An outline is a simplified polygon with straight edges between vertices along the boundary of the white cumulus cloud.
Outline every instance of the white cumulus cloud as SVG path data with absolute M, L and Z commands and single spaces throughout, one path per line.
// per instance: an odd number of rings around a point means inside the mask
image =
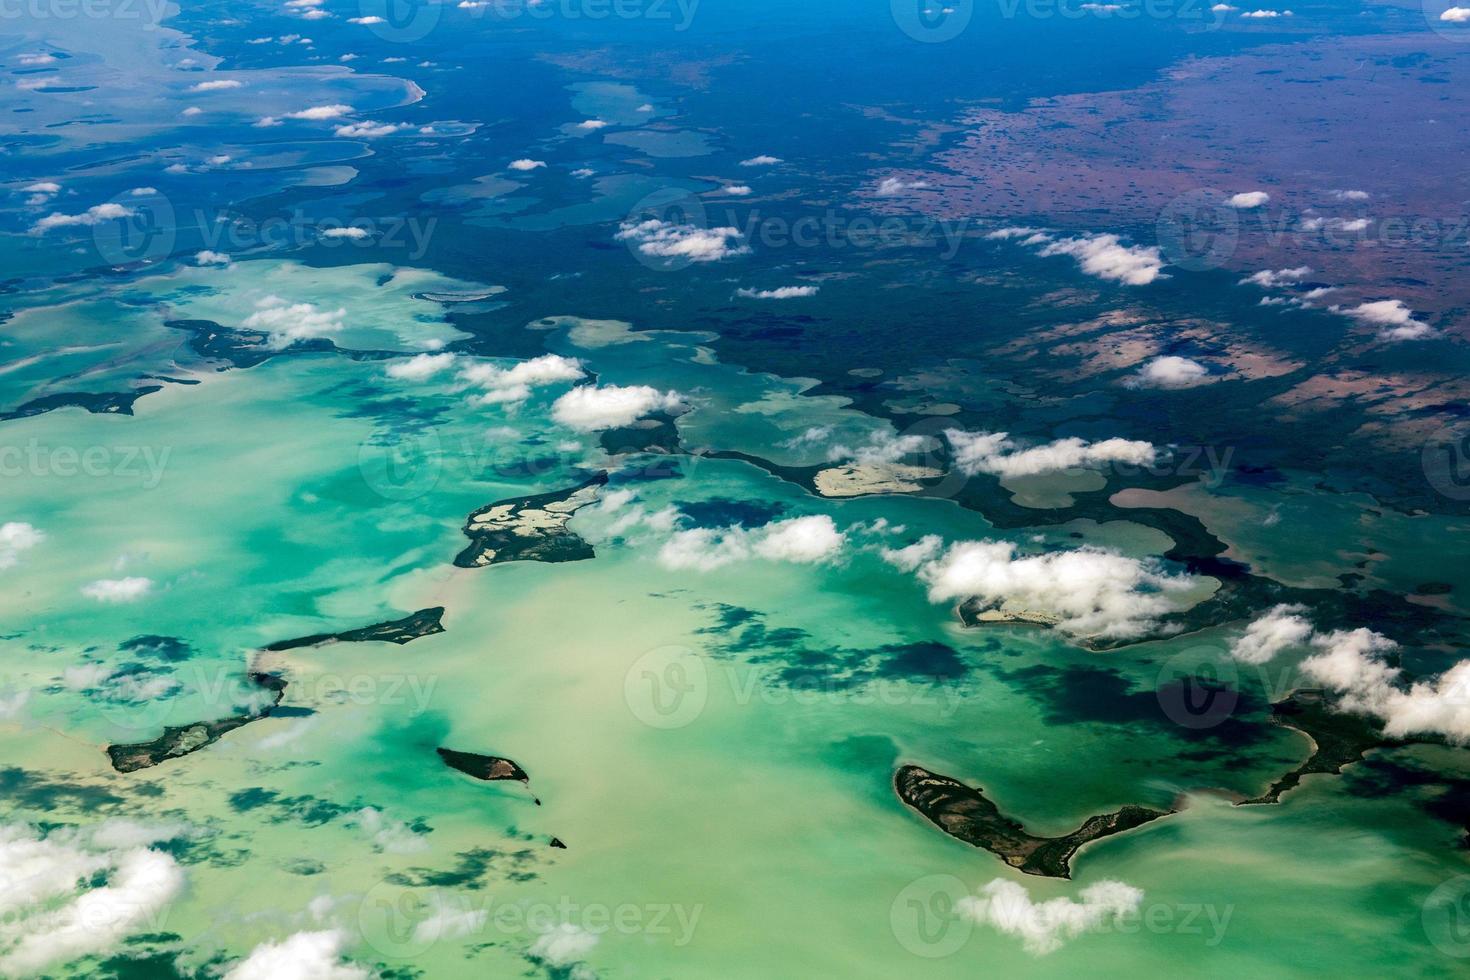
M 1312 637 L 1314 631 L 1311 622 L 1303 614 L 1307 611 L 1304 606 L 1292 604 L 1279 604 L 1249 623 L 1244 634 L 1232 643 L 1230 651 L 1233 657 L 1240 662 L 1255 665 L 1267 663 L 1284 649 L 1304 644 Z
M 146 596 L 151 592 L 153 584 L 151 579 L 144 577 L 126 577 L 118 579 L 100 579 L 87 584 L 81 588 L 82 595 L 106 603 L 126 603 L 136 601 Z
M 1088 235 L 1048 242 L 1038 253 L 1044 257 L 1063 255 L 1074 257 L 1084 273 L 1103 279 L 1131 285 L 1146 285 L 1162 277 L 1163 260 L 1159 247 L 1122 245 L 1119 236 L 1112 234 Z
M 0 974 L 23 977 L 82 956 L 106 954 L 119 947 L 128 936 L 148 929 L 182 891 L 186 875 L 172 857 L 146 846 L 173 834 L 144 832 L 140 825 L 118 825 L 109 832 L 103 824 L 93 834 L 60 828 L 42 836 L 26 827 L 0 827 Z
M 625 426 L 655 411 L 673 411 L 683 406 L 683 397 L 674 391 L 660 392 L 651 386 L 598 386 L 588 385 L 575 388 L 559 397 L 552 405 L 552 417 L 557 423 L 580 432 L 588 432 Z
M 916 573 L 934 603 L 976 598 L 989 608 L 1009 608 L 1043 612 L 1057 619 L 1057 628 L 1071 634 L 1107 638 L 1134 638 L 1152 631 L 1162 616 L 1176 610 L 1175 596 L 1197 584 L 1190 576 L 1169 573 L 1155 562 L 1135 559 L 1112 551 L 1091 547 L 1022 556 L 1014 543 L 994 540 L 961 541 L 944 548 L 938 536 L 928 536 L 905 549 L 885 551 L 882 556 L 894 566 Z
M 319 310 L 314 303 L 291 303 L 277 296 L 269 296 L 257 301 L 255 310 L 242 324 L 242 328 L 265 331 L 268 335 L 267 342 L 273 349 L 283 349 L 301 341 L 325 337 L 340 332 L 344 327 L 345 308 L 328 311 Z
M 242 961 L 225 973 L 224 980 L 367 980 L 372 975 L 367 968 L 344 961 L 343 954 L 348 938 L 345 932 L 334 929 L 296 933 L 279 942 L 267 942 L 259 945 Z
M 31 523 L 11 521 L 0 524 L 0 570 L 11 568 L 19 563 L 21 554 L 39 545 L 45 538 L 45 534 Z
M 820 287 L 812 285 L 804 286 L 786 286 L 769 289 L 741 288 L 736 290 L 736 295 L 743 298 L 770 300 L 779 300 L 810 297 L 818 293 Z
M 1412 310 L 1399 299 L 1366 302 L 1350 308 L 1335 308 L 1336 310 L 1362 322 L 1382 327 L 1378 335 L 1380 339 L 1391 341 L 1414 340 L 1435 335 L 1436 331 L 1429 325 L 1414 318 Z
M 1237 193 L 1228 198 L 1226 203 L 1233 208 L 1244 210 L 1257 209 L 1270 201 L 1270 195 L 1262 190 Z
M 828 515 L 811 515 L 772 522 L 759 528 L 749 529 L 736 525 L 722 528 L 694 528 L 675 532 L 662 547 L 657 558 L 664 567 L 677 570 L 707 571 L 754 558 L 803 564 L 819 563 L 837 557 L 848 540 Z
M 1038 955 L 1054 952 L 1066 942 L 1088 932 L 1097 931 L 1114 923 L 1118 918 L 1138 912 L 1144 894 L 1142 890 L 1119 881 L 1100 881 L 1081 890 L 1078 902 L 1064 896 L 1040 902 L 1033 901 L 1027 889 L 1018 883 L 996 878 L 982 888 L 979 895 L 962 897 L 956 904 L 957 914 L 973 922 L 1019 938 L 1026 952 Z
M 640 253 L 657 258 L 695 262 L 710 262 L 749 253 L 749 247 L 743 244 L 743 234 L 733 226 L 708 228 L 650 218 L 642 221 L 622 223 L 615 239 L 633 243 Z
M 385 370 L 389 377 L 402 380 L 423 381 L 452 366 L 457 359 L 454 353 L 440 353 L 436 354 L 420 353 L 406 360 L 393 363 Z
M 1069 437 L 1022 450 L 1006 433 L 969 432 L 949 428 L 944 434 L 953 449 L 955 466 L 970 476 L 982 472 L 1005 477 L 1029 476 L 1075 468 L 1097 468 L 1116 462 L 1140 466 L 1153 464 L 1159 452 L 1152 443 L 1118 438 L 1092 442 L 1076 437 Z
M 1134 375 L 1124 382 L 1128 387 L 1175 389 L 1187 388 L 1205 381 L 1209 375 L 1209 369 L 1204 365 L 1191 359 L 1174 355 L 1154 357 L 1142 365 Z
M 54 212 L 34 223 L 30 229 L 31 235 L 42 235 L 54 228 L 76 226 L 92 227 L 109 220 L 134 216 L 133 209 L 114 203 L 105 203 L 100 205 L 96 205 L 79 214 L 70 215 L 58 212 Z
M 553 354 L 548 354 L 518 363 L 508 369 L 492 364 L 476 364 L 462 370 L 461 379 L 485 389 L 485 393 L 478 398 L 480 404 L 510 404 L 522 402 L 530 397 L 533 389 L 553 384 L 581 380 L 586 373 L 580 360 Z

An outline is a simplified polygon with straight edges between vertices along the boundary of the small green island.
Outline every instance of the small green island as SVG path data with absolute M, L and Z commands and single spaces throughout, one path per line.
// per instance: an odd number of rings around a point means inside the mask
M 460 567 L 475 568 L 513 561 L 569 562 L 596 557 L 591 545 L 567 528 L 569 520 L 579 509 L 596 501 L 608 479 L 607 472 L 600 472 L 591 478 L 569 489 L 495 502 L 470 514 L 463 532 L 472 542 L 455 557 L 454 564 Z
M 441 606 L 422 609 L 402 618 L 335 633 L 315 634 L 273 643 L 265 647 L 266 651 L 277 652 L 342 642 L 389 642 L 401 645 L 423 637 L 445 632 L 441 622 L 445 609 Z
M 980 789 L 915 765 L 904 765 L 894 775 L 894 787 L 902 801 L 952 837 L 995 854 L 1011 866 L 1027 874 L 1069 879 L 1071 858 L 1086 843 L 1133 829 L 1176 811 L 1160 810 L 1129 804 L 1113 812 L 1089 817 L 1076 830 L 1056 838 L 1031 835 L 1019 822 L 1001 813 Z
M 271 695 L 271 701 L 257 710 L 212 721 L 205 721 L 179 726 L 165 727 L 163 734 L 148 742 L 110 745 L 106 750 L 114 769 L 123 774 L 155 766 L 167 760 L 184 756 L 203 749 L 228 733 L 267 716 L 281 703 L 288 683 L 276 674 L 253 672 L 248 675 L 251 682 Z

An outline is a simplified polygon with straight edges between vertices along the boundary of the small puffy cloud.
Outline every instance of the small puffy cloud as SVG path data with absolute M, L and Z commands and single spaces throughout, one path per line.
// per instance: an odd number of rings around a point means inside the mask
M 1042 612 L 1056 619 L 1057 629 L 1076 635 L 1121 639 L 1141 637 L 1157 627 L 1160 618 L 1176 609 L 1174 596 L 1195 586 L 1194 578 L 1170 573 L 1154 562 L 1135 559 L 1109 550 L 1091 547 L 1032 555 L 1018 555 L 1015 543 L 993 540 L 961 541 L 944 548 L 938 536 L 927 536 L 908 548 L 884 551 L 883 558 L 902 570 L 915 572 L 934 603 L 976 598 L 989 608 L 1010 608 Z
M 45 533 L 29 523 L 12 521 L 0 524 L 0 570 L 11 568 L 19 563 L 21 555 L 40 544 L 45 538 Z
M 1292 285 L 1298 282 L 1313 271 L 1311 267 L 1305 266 L 1290 268 L 1285 268 L 1277 270 L 1261 270 L 1251 274 L 1239 282 L 1243 285 L 1249 284 L 1260 286 L 1264 288 L 1272 288 Z
M 1302 230 L 1312 232 L 1324 230 L 1344 232 L 1360 232 L 1365 230 L 1369 227 L 1371 222 L 1368 218 L 1326 218 L 1318 216 L 1304 218 L 1301 223 Z
M 307 108 L 302 110 L 285 114 L 280 118 L 304 121 L 318 121 L 335 119 L 353 113 L 353 107 L 343 104 L 327 104 Z
M 884 197 L 897 195 L 909 190 L 923 189 L 929 186 L 925 181 L 914 181 L 906 182 L 896 177 L 888 177 L 880 181 L 875 192 L 877 196 Z
M 379 16 L 373 15 L 353 18 L 349 18 L 347 22 L 351 24 L 368 26 L 386 23 L 385 19 Z
M 998 878 L 981 888 L 979 896 L 965 896 L 956 903 L 956 911 L 962 918 L 1021 939 L 1024 950 L 1038 956 L 1056 951 L 1066 942 L 1086 933 L 1108 928 L 1122 917 L 1136 914 L 1143 900 L 1144 891 L 1119 881 L 1110 880 L 1100 881 L 1081 890 L 1078 902 L 1064 896 L 1035 903 L 1027 889 L 1018 883 Z
M 1237 193 L 1228 198 L 1226 203 L 1233 208 L 1244 210 L 1255 209 L 1261 207 L 1270 201 L 1270 195 L 1265 191 L 1252 191 Z
M 1268 9 L 1258 9 L 1241 14 L 1241 18 L 1252 19 L 1271 19 L 1281 17 L 1289 17 L 1293 16 L 1292 10 L 1279 11 Z
M 768 560 L 810 564 L 824 561 L 836 554 L 845 545 L 845 535 L 838 531 L 831 517 L 826 515 L 813 515 L 773 522 L 760 529 L 754 544 L 755 555 Z
M 298 932 L 279 942 L 261 943 L 243 960 L 225 973 L 224 980 L 367 980 L 373 974 L 366 968 L 344 961 L 343 954 L 348 938 L 346 933 L 339 930 Z
M 1330 192 L 1330 194 L 1335 200 L 1358 202 L 1369 200 L 1371 196 L 1369 192 L 1351 189 L 1338 189 Z
M 818 293 L 820 287 L 812 285 L 804 286 L 786 286 L 769 289 L 740 288 L 736 290 L 736 295 L 742 298 L 769 300 L 780 300 L 811 297 Z
M 1166 355 L 1153 358 L 1142 365 L 1136 373 L 1124 382 L 1127 386 L 1137 388 L 1183 389 L 1201 383 L 1209 377 L 1209 369 L 1204 365 L 1191 359 L 1174 355 Z
M 1210 8 L 1212 12 L 1221 13 L 1229 13 L 1237 10 L 1240 8 L 1224 3 L 1217 3 Z
M 605 120 L 595 119 L 588 119 L 576 124 L 576 128 L 586 131 L 594 131 L 604 128 L 609 125 Z
M 348 138 L 364 138 L 368 139 L 377 138 L 393 134 L 403 128 L 399 125 L 390 123 L 378 124 L 367 122 L 360 122 L 339 126 L 334 129 L 334 136 Z
M 29 206 L 41 206 L 47 204 L 61 189 L 61 185 L 54 182 L 44 181 L 31 184 L 22 190 L 30 194 L 25 203 Z
M 932 446 L 929 436 L 913 434 L 895 436 L 883 429 L 870 434 L 867 444 L 855 448 L 840 444 L 828 448 L 828 460 L 834 462 L 854 462 L 861 465 L 877 465 L 897 463 L 906 457 L 923 452 Z M 806 435 L 814 431 L 808 428 Z
M 1432 336 L 1436 333 L 1432 327 L 1421 321 L 1414 319 L 1412 310 L 1401 301 L 1396 299 L 1366 302 L 1350 308 L 1335 308 L 1336 310 L 1362 322 L 1381 327 L 1378 338 L 1391 341 L 1414 340 Z
M 135 213 L 132 209 L 113 202 L 94 206 L 79 214 L 71 215 L 55 212 L 34 223 L 30 229 L 31 235 L 42 235 L 55 228 L 77 226 L 92 227 L 113 219 L 132 217 Z
M 283 349 L 301 341 L 324 337 L 340 332 L 344 327 L 345 308 L 328 311 L 319 310 L 313 303 L 291 303 L 277 296 L 268 296 L 257 302 L 255 311 L 242 324 L 242 328 L 267 332 L 267 344 L 276 349 Z
M 676 391 L 660 392 L 651 386 L 600 386 L 588 385 L 575 388 L 559 397 L 552 405 L 552 418 L 559 424 L 580 432 L 589 432 L 625 426 L 655 411 L 674 411 L 684 406 L 683 398 Z
M 332 239 L 361 240 L 368 238 L 370 233 L 366 229 L 356 226 L 324 228 L 318 232 L 321 238 Z
M 548 354 L 518 363 L 508 369 L 492 364 L 476 364 L 464 369 L 460 374 L 463 380 L 487 390 L 478 400 L 482 404 L 512 404 L 522 402 L 530 397 L 533 389 L 553 384 L 581 380 L 586 373 L 580 360 L 553 354 Z
M 717 192 L 729 196 L 743 197 L 751 195 L 753 190 L 750 186 L 741 184 L 725 185 Z
M 37 53 L 23 54 L 19 56 L 18 63 L 20 66 L 31 67 L 40 66 L 54 63 L 57 59 L 50 53 Z
M 1129 285 L 1146 285 L 1161 277 L 1163 262 L 1159 247 L 1129 246 L 1121 244 L 1119 236 L 1111 234 L 1089 235 L 1048 242 L 1038 253 L 1044 257 L 1067 255 L 1076 259 L 1084 273 L 1103 279 L 1120 282 Z
M 1268 663 L 1284 649 L 1305 644 L 1312 636 L 1314 631 L 1311 622 L 1303 614 L 1307 611 L 1303 605 L 1279 604 L 1250 623 L 1244 634 L 1233 641 L 1230 651 L 1233 658 L 1243 663 L 1257 665 Z
M 527 172 L 540 168 L 544 168 L 548 165 L 543 161 L 527 158 L 515 159 L 508 164 L 509 168 L 516 171 Z
M 243 87 L 243 83 L 237 80 L 213 80 L 197 83 L 188 90 L 199 93 L 237 89 Z
M 381 810 L 373 807 L 364 807 L 355 813 L 355 820 L 360 829 L 367 835 L 377 849 L 385 853 L 398 854 L 422 853 L 430 848 L 426 836 L 415 831 L 405 822 L 386 817 Z
M 1118 462 L 1142 467 L 1152 464 L 1158 456 L 1158 449 L 1150 442 L 1113 438 L 1093 443 L 1077 437 L 1064 438 L 1023 450 L 1005 433 L 970 432 L 949 428 L 944 434 L 953 449 L 955 466 L 969 476 L 982 472 L 1004 477 L 1023 477 L 1077 468 L 1099 468 Z
M 637 222 L 623 222 L 615 239 L 633 243 L 641 254 L 657 258 L 695 262 L 710 262 L 750 253 L 749 247 L 743 244 L 743 234 L 733 226 L 705 228 L 690 224 L 678 224 L 653 218 Z
M 594 949 L 599 940 L 599 935 L 572 923 L 563 923 L 539 935 L 528 949 L 528 955 L 553 970 L 567 971 L 580 962 Z
M 1404 683 L 1401 670 L 1385 660 L 1400 648 L 1393 639 L 1366 628 L 1317 633 L 1301 605 L 1278 605 L 1252 622 L 1231 647 L 1232 656 L 1247 664 L 1264 664 L 1285 648 L 1309 644 L 1314 652 L 1300 663 L 1301 674 L 1310 682 L 1321 686 L 1336 695 L 1335 709 L 1381 719 L 1387 737 L 1440 736 L 1455 744 L 1470 744 L 1470 660 L 1462 660 L 1442 674 Z
M 772 522 L 754 530 L 735 525 L 722 528 L 694 528 L 675 532 L 659 551 L 658 560 L 666 568 L 677 570 L 708 571 L 753 558 L 803 564 L 812 564 L 830 560 L 839 554 L 847 540 L 828 515 L 813 515 Z
M 228 266 L 232 263 L 231 257 L 225 253 L 206 249 L 196 253 L 195 258 L 196 264 L 200 266 L 209 266 L 213 265 Z
M 747 167 L 758 167 L 771 166 L 782 162 L 781 158 L 769 155 L 762 154 L 740 161 L 740 166 Z
M 1464 7 L 1454 6 L 1447 9 L 1440 14 L 1439 20 L 1444 22 L 1457 23 L 1470 23 L 1470 8 Z
M 81 588 L 82 595 L 104 603 L 129 603 L 143 598 L 151 592 L 153 585 L 152 579 L 144 577 L 126 577 L 118 579 L 100 579 L 87 584 Z
M 393 363 L 385 370 L 389 377 L 402 380 L 423 381 L 452 366 L 457 359 L 454 353 L 440 353 L 436 354 L 420 353 L 406 360 Z

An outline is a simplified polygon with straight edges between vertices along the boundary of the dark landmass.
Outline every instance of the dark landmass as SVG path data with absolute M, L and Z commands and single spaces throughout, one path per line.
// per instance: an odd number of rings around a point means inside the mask
M 379 360 L 401 356 L 401 352 L 376 350 L 354 350 L 339 347 L 329 339 L 313 338 L 297 342 L 283 348 L 268 347 L 269 334 L 263 331 L 231 329 L 209 320 L 179 319 L 164 322 L 166 326 L 189 333 L 188 345 L 196 354 L 208 359 L 225 361 L 235 368 L 248 368 L 256 366 L 274 357 L 320 353 L 335 353 L 357 360 Z
M 626 426 L 604 430 L 599 439 L 600 446 L 611 455 L 639 453 L 654 453 L 673 454 L 681 451 L 680 438 L 674 415 L 659 412 Z
M 577 510 L 596 500 L 601 487 L 608 482 L 608 473 L 602 472 L 570 489 L 495 502 L 471 514 L 463 530 L 472 543 L 454 558 L 455 566 L 472 568 L 519 560 L 565 562 L 595 558 L 593 548 L 577 535 L 567 530 L 567 522 Z
M 567 845 L 557 837 L 552 837 L 549 842 L 549 846 L 555 849 L 566 849 Z
M 436 750 L 444 763 L 450 767 L 480 780 L 489 781 L 511 780 L 520 782 L 529 788 L 529 776 L 516 762 L 505 758 L 459 751 L 440 747 Z M 533 796 L 533 801 L 539 806 L 541 801 Z
M 109 414 L 132 415 L 134 402 L 140 397 L 161 390 L 161 386 L 153 385 L 122 392 L 85 393 L 81 392 L 66 392 L 43 396 L 26 402 L 12 410 L 0 413 L 0 421 L 4 421 L 34 416 L 61 408 L 78 407 L 94 414 Z
M 377 641 L 404 644 L 422 637 L 444 632 L 441 622 L 445 607 L 430 607 L 413 613 L 403 618 L 336 633 L 317 634 L 275 642 L 264 648 L 268 651 L 277 652 L 338 642 L 364 642 Z
M 1027 833 L 1021 824 L 1004 815 L 980 790 L 914 765 L 903 766 L 895 773 L 894 785 L 900 799 L 954 838 L 985 849 L 1026 874 L 1064 878 L 1070 878 L 1069 860 L 1083 845 L 1097 839 L 1121 833 L 1174 812 L 1127 805 L 1115 812 L 1089 817 L 1077 830 L 1059 837 L 1038 837 Z
M 1345 766 L 1362 761 L 1366 753 L 1375 749 L 1404 746 L 1412 741 L 1432 741 L 1428 739 L 1398 740 L 1385 737 L 1370 718 L 1335 710 L 1329 698 L 1321 690 L 1298 690 L 1283 700 L 1272 705 L 1272 720 L 1277 724 L 1294 730 L 1306 736 L 1312 744 L 1312 752 L 1302 764 L 1279 778 L 1260 796 L 1239 801 L 1236 805 L 1270 804 L 1279 802 L 1281 795 L 1299 785 L 1304 776 L 1317 773 L 1339 774 Z
M 270 715 L 282 699 L 287 685 L 285 680 L 274 674 L 253 672 L 248 676 L 252 682 L 273 695 L 272 703 L 256 712 L 233 716 L 218 720 L 165 728 L 161 736 L 148 742 L 107 746 L 107 752 L 116 771 L 125 773 L 155 766 L 167 760 L 195 752 L 213 743 L 226 734 L 245 725 Z
M 1134 638 L 1077 638 L 1073 641 L 1086 648 L 1103 651 L 1252 618 L 1262 609 L 1281 603 L 1306 604 L 1325 625 L 1350 629 L 1367 621 L 1392 638 L 1420 646 L 1457 646 L 1470 627 L 1465 618 L 1411 602 L 1402 595 L 1379 589 L 1361 592 L 1288 586 L 1252 572 L 1248 566 L 1224 556 L 1228 547 L 1194 516 L 1167 507 L 1116 507 L 1109 498 L 1122 487 L 1112 477 L 1104 490 L 1073 493 L 1074 502 L 1066 508 L 1035 509 L 1016 504 L 995 478 L 984 475 L 970 478 L 958 489 L 921 480 L 914 496 L 939 496 L 982 515 L 997 531 L 1014 531 L 1088 520 L 1104 523 L 1121 519 L 1159 530 L 1175 543 L 1162 557 L 1181 572 L 1214 578 L 1221 584 L 1214 594 L 1194 606 L 1162 617 L 1156 634 Z M 816 475 L 831 464 L 795 468 L 736 451 L 707 452 L 709 458 L 743 461 L 817 496 Z M 1142 471 L 1129 476 L 1128 486 L 1164 490 L 1193 481 L 1196 477 L 1177 474 L 1152 474 Z M 957 616 L 965 626 L 986 625 L 977 618 L 983 606 L 971 601 L 960 603 Z M 926 463 L 948 467 L 948 453 L 941 448 Z

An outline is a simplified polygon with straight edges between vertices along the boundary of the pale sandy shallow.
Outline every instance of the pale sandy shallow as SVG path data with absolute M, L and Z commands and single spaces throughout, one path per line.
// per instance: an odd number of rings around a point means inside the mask
M 452 976 L 520 972 L 539 931 L 569 921 L 600 933 L 585 961 L 604 976 L 975 975 L 1135 976 L 1190 960 L 1206 975 L 1298 976 L 1302 960 L 1284 964 L 1262 938 L 1288 936 L 1296 958 L 1363 971 L 1437 962 L 1419 920 L 1419 904 L 1455 862 L 1454 832 L 1400 799 L 1353 799 L 1340 779 L 1314 778 L 1278 808 L 1236 809 L 1205 793 L 1178 817 L 1084 850 L 1071 881 L 1021 880 L 1035 898 L 1075 897 L 1083 886 L 1114 877 L 1144 889 L 1156 925 L 1085 936 L 1042 959 L 989 928 L 913 918 L 953 877 L 970 892 L 996 878 L 1022 880 L 991 856 L 952 841 L 902 808 L 887 783 L 897 762 L 912 760 L 974 782 L 1040 832 L 1063 832 L 1087 815 L 1130 802 L 1165 804 L 1196 786 L 1255 792 L 1305 748 L 1284 732 L 1218 766 L 1168 731 L 1053 718 L 1019 679 L 1026 668 L 1113 666 L 1145 692 L 1174 651 L 1224 648 L 1224 632 L 1100 655 L 1069 648 L 1054 632 L 1002 627 L 966 631 L 865 546 L 834 566 L 738 564 L 704 574 L 668 571 L 654 559 L 662 538 L 648 527 L 613 533 L 614 516 L 588 506 L 570 524 L 598 547 L 593 561 L 453 569 L 465 515 L 491 501 L 570 484 L 570 464 L 603 461 L 591 447 L 568 458 L 568 471 L 533 483 L 486 474 L 485 462 L 522 451 L 508 435 L 483 442 L 492 423 L 530 434 L 546 426 L 543 401 L 504 421 L 464 407 L 462 394 L 428 385 L 419 397 L 444 400 L 448 414 L 419 470 L 388 484 L 372 465 L 378 422 L 344 410 L 367 393 L 394 391 L 377 366 L 327 357 L 277 362 L 150 397 L 133 420 L 57 413 L 14 424 L 28 438 L 167 447 L 170 461 L 156 487 L 126 476 L 21 483 L 9 505 L 49 534 L 0 605 L 15 634 L 2 647 L 7 678 L 33 691 L 24 719 L 0 730 L 7 765 L 25 770 L 7 819 L 91 823 L 112 814 L 185 823 L 196 844 L 180 851 L 189 886 L 158 926 L 187 938 L 186 962 L 241 956 L 257 943 L 328 924 L 348 930 L 352 958 Z M 152 736 L 160 726 L 220 712 L 219 678 L 237 678 L 260 644 L 313 631 L 363 625 L 430 605 L 446 605 L 445 633 L 400 645 L 341 644 L 270 657 L 290 681 L 285 704 L 316 714 L 260 721 L 189 757 L 125 777 L 107 769 L 104 743 Z M 888 496 L 824 501 L 741 463 L 700 460 L 684 479 L 634 484 L 645 509 L 712 497 L 780 505 L 789 514 L 828 512 L 842 528 L 887 521 L 953 539 L 991 534 L 981 518 L 943 501 Z M 607 347 L 594 366 L 606 377 L 712 391 L 689 425 L 745 449 L 800 420 L 794 385 L 687 359 L 646 342 Z M 952 645 L 970 670 L 957 682 L 892 678 L 853 689 L 834 684 L 792 689 L 771 679 L 788 647 L 772 640 L 732 652 L 720 604 L 754 610 L 769 629 L 805 630 L 797 645 L 829 654 L 928 640 Z M 121 661 L 116 644 L 144 632 L 185 637 L 197 653 L 175 671 L 186 692 L 159 705 L 113 706 L 57 684 L 65 665 Z M 440 766 L 434 747 L 507 755 L 530 771 L 538 808 L 522 786 L 478 783 Z M 1168 548 L 1161 534 L 1122 521 L 1044 529 L 1047 546 L 1075 544 L 1068 534 L 1144 556 Z M 152 578 L 154 590 L 139 602 L 103 607 L 79 594 L 82 583 L 125 574 Z M 369 806 L 410 834 L 376 839 L 352 813 Z M 1204 906 L 1230 918 L 1217 940 L 1182 921 Z M 442 910 L 488 914 L 414 937 L 414 929 Z M 469 861 L 485 865 L 479 877 L 431 879 Z M 726 398 L 768 409 L 738 417 L 720 408 Z

